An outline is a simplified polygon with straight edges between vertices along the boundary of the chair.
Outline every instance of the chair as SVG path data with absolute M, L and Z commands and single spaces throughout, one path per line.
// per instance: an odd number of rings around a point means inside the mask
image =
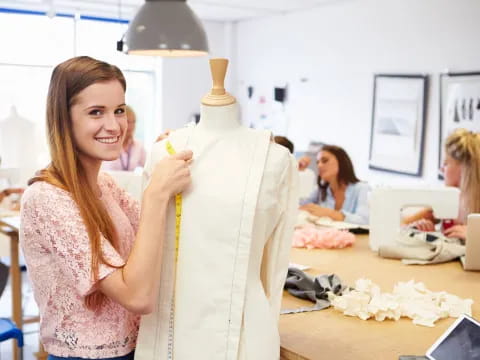
M 23 334 L 21 330 L 17 328 L 11 320 L 3 318 L 0 318 L 0 342 L 2 342 L 11 339 L 16 339 L 18 348 L 20 349 L 20 358 L 23 359 L 23 347 L 24 343 Z
M 4 318 L 0 318 L 0 342 L 2 342 L 11 339 L 16 339 L 18 348 L 20 349 L 20 359 L 23 359 L 23 347 L 24 343 L 23 332 L 19 329 L 16 326 L 11 320 Z M 3 292 L 8 279 L 9 271 L 9 267 L 4 264 L 0 262 L 0 297 Z

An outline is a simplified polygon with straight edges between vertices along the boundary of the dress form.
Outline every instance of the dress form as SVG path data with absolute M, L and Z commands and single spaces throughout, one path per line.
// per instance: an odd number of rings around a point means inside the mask
M 235 98 L 224 89 L 224 81 L 228 64 L 228 59 L 210 59 L 210 66 L 213 83 L 212 90 L 202 98 L 200 112 L 200 120 L 195 131 L 200 136 L 214 136 L 220 133 L 230 131 L 241 127 L 241 123 L 238 114 L 238 106 Z
M 28 179 L 33 176 L 38 167 L 37 160 L 38 148 L 35 135 L 35 124 L 29 120 L 20 115 L 15 105 L 11 105 L 10 114 L 6 119 L 0 120 L 0 153 L 2 157 L 2 167 L 19 168 L 19 185 L 25 185 Z
M 223 84 L 227 63 L 226 59 L 212 59 L 211 65 L 214 88 L 202 99 L 200 123 L 196 127 L 174 131 L 168 139 L 177 151 L 188 148 L 194 152 L 194 160 L 191 165 L 192 187 L 183 194 L 183 209 L 175 291 L 175 316 L 173 358 L 166 351 L 168 338 L 165 324 L 168 314 L 161 309 L 168 305 L 167 288 L 161 289 L 159 304 L 154 313 L 143 317 L 136 352 L 136 360 L 193 359 L 203 360 L 222 359 L 236 360 L 279 359 L 278 317 L 283 284 L 287 269 L 290 245 L 298 199 L 296 192 L 296 165 L 286 149 L 273 143 L 269 132 L 249 129 L 240 124 L 236 99 L 225 91 Z M 162 285 L 167 284 L 174 233 L 174 208 L 170 205 L 167 223 L 167 235 L 162 266 Z M 147 176 L 156 161 L 167 155 L 164 143 L 156 143 L 146 167 Z

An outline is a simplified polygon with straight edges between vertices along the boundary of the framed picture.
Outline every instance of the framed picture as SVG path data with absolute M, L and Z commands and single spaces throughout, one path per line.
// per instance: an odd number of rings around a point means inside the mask
M 440 95 L 439 94 L 440 116 L 439 147 L 439 169 L 440 170 L 444 159 L 444 148 L 446 139 L 452 131 L 458 128 L 463 128 L 480 133 L 480 71 L 477 72 L 445 73 L 440 75 L 439 83 Z M 444 177 L 439 170 L 439 177 Z
M 369 168 L 379 170 L 414 176 L 422 176 L 424 138 L 427 102 L 428 76 L 419 74 L 405 75 L 377 74 L 374 78 L 374 86 L 369 163 Z

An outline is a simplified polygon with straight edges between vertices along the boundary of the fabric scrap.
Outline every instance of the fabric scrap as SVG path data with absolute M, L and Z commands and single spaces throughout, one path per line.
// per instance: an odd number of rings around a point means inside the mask
M 340 278 L 336 274 L 322 275 L 313 278 L 296 268 L 289 268 L 284 288 L 293 296 L 313 302 L 314 306 L 295 309 L 282 309 L 281 314 L 297 313 L 301 312 L 316 311 L 325 309 L 331 306 L 328 293 L 332 293 L 339 296 L 344 292 L 347 287 L 342 283 Z

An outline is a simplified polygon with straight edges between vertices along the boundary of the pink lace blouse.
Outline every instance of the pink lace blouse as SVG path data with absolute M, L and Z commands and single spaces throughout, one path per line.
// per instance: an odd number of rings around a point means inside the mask
M 38 182 L 31 185 L 22 196 L 20 241 L 24 254 L 36 301 L 39 307 L 41 316 L 40 335 L 46 351 L 53 355 L 64 357 L 96 358 L 121 356 L 133 351 L 136 342 L 140 318 L 108 298 L 102 308 L 95 312 L 88 310 L 84 305 L 84 297 L 96 288 L 91 271 L 91 253 L 88 236 L 78 208 L 68 192 L 44 182 Z M 99 183 L 102 193 L 102 199 L 113 221 L 119 236 L 120 244 L 118 253 L 103 237 L 103 250 L 106 258 L 114 265 L 124 265 L 134 241 L 140 217 L 139 204 L 115 184 L 112 178 L 105 174 L 99 174 Z M 100 265 L 98 278 L 103 279 L 117 269 L 105 265 Z

